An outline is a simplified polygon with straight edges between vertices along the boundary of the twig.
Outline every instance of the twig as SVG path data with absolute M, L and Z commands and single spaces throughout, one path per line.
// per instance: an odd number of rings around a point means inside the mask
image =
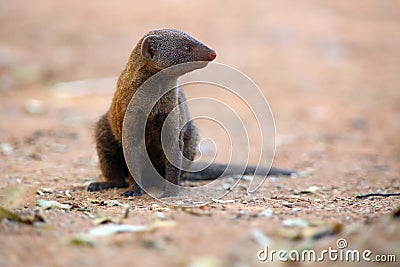
M 356 195 L 356 198 L 361 199 L 361 198 L 365 198 L 373 196 L 389 197 L 392 196 L 400 196 L 400 192 L 396 192 L 398 193 L 371 193 Z

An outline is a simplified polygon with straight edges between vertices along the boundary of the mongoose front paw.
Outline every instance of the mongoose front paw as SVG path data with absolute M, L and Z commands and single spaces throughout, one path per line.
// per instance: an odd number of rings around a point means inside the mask
M 124 182 L 124 183 L 106 182 L 94 182 L 89 185 L 87 190 L 91 192 L 105 190 L 112 188 L 125 188 L 129 186 L 129 184 Z
M 138 190 L 129 190 L 121 194 L 121 196 L 125 197 L 129 197 L 138 196 L 142 195 L 143 191 L 140 189 Z
M 103 187 L 102 182 L 94 182 L 89 185 L 87 190 L 91 192 L 103 190 Z

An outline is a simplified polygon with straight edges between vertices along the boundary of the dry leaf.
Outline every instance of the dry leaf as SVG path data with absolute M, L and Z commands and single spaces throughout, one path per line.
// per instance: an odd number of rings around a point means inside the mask
M 88 233 L 89 236 L 108 236 L 119 233 L 130 232 L 145 232 L 152 231 L 159 228 L 172 227 L 176 225 L 175 221 L 155 221 L 155 222 L 149 225 L 126 225 L 110 224 L 102 226 L 97 227 L 90 230 Z
M 301 233 L 297 230 L 291 229 L 290 230 L 286 229 L 280 229 L 277 231 L 277 235 L 290 240 L 296 241 L 302 239 Z
M 269 238 L 265 235 L 259 230 L 253 230 L 251 233 L 252 240 L 253 239 L 256 243 L 257 245 L 262 246 L 262 247 L 267 246 L 271 244 L 271 239 Z
M 37 202 L 38 206 L 44 209 L 50 209 L 54 208 L 65 209 L 67 210 L 70 209 L 70 205 L 64 204 L 58 203 L 60 202 L 49 200 L 51 201 L 39 199 Z
M 224 200 L 216 199 L 212 199 L 212 201 L 219 204 L 233 203 L 236 201 L 234 200 Z
M 0 206 L 0 219 L 6 218 L 13 221 L 19 222 L 23 222 L 22 218 L 20 216 L 9 210 Z
M 143 232 L 148 231 L 148 226 L 144 225 L 123 225 L 113 224 L 109 224 L 107 225 L 101 226 L 91 229 L 88 233 L 89 236 L 109 236 L 117 233 L 132 232 Z
M 62 240 L 63 243 L 66 243 L 74 245 L 84 245 L 95 246 L 96 244 L 96 243 L 91 236 L 87 235 L 80 235 L 69 238 Z
M 182 210 L 183 211 L 192 215 L 201 216 L 209 216 L 213 215 L 211 213 L 207 211 L 203 212 L 199 212 L 193 209 L 194 208 L 189 208 L 183 207 Z
M 5 208 L 0 206 L 0 220 L 4 218 L 6 218 L 13 221 L 18 222 L 29 224 L 33 224 L 35 222 L 44 222 L 45 220 L 44 216 L 39 212 L 34 212 L 36 213 L 32 216 L 21 216 Z
M 130 209 L 130 205 L 128 204 L 123 204 L 123 213 L 122 218 L 124 219 L 128 218 L 128 216 Z
M 287 219 L 282 222 L 282 225 L 288 227 L 292 227 L 296 226 L 301 227 L 305 227 L 309 226 L 309 223 L 306 221 L 302 219 L 298 218 L 294 219 Z
M 0 189 L 0 205 L 9 209 L 12 209 L 18 207 L 18 205 L 22 202 L 24 193 L 26 192 L 26 187 L 15 185 L 14 186 L 10 186 L 6 187 Z
M 313 185 L 309 187 L 300 191 L 300 193 L 305 194 L 319 194 L 326 189 L 323 189 L 325 188 L 319 186 Z
M 187 267 L 218 267 L 222 266 L 222 265 L 218 259 L 213 257 L 201 257 L 203 258 L 199 258 L 195 259 L 188 264 Z
M 124 219 L 128 218 L 128 214 L 130 209 L 130 207 L 128 204 L 124 204 L 123 207 L 123 211 L 122 215 L 114 218 L 110 217 L 108 217 L 100 213 L 97 213 L 95 219 L 92 220 L 92 224 L 95 225 L 104 224 L 108 223 L 121 224 Z

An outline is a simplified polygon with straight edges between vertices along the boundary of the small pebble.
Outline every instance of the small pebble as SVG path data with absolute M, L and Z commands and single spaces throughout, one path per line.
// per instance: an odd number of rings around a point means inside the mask
M 29 99 L 25 102 L 24 107 L 25 111 L 29 114 L 34 115 L 39 115 L 44 113 L 45 109 L 42 101 L 35 99 Z
M 268 210 L 265 210 L 259 213 L 258 216 L 261 217 L 270 217 L 273 213 L 274 212 L 270 209 L 266 209 Z
M 14 149 L 11 144 L 7 143 L 2 143 L 4 144 L 0 144 L 0 151 L 5 155 L 11 155 Z

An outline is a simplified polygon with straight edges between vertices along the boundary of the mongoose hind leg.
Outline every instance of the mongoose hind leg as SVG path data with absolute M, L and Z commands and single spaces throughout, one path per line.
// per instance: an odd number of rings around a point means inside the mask
M 96 146 L 102 173 L 106 181 L 102 182 L 95 182 L 90 184 L 87 191 L 98 191 L 113 188 L 124 188 L 129 186 L 125 179 L 129 176 L 129 172 L 124 158 L 122 146 L 115 138 L 110 127 L 107 117 L 106 113 L 99 120 L 96 126 L 95 133 Z
M 139 185 L 136 182 L 130 174 L 129 173 L 129 178 L 132 182 L 133 180 L 132 189 L 125 192 L 120 195 L 124 197 L 129 197 L 138 196 L 142 195 L 143 191 Z

